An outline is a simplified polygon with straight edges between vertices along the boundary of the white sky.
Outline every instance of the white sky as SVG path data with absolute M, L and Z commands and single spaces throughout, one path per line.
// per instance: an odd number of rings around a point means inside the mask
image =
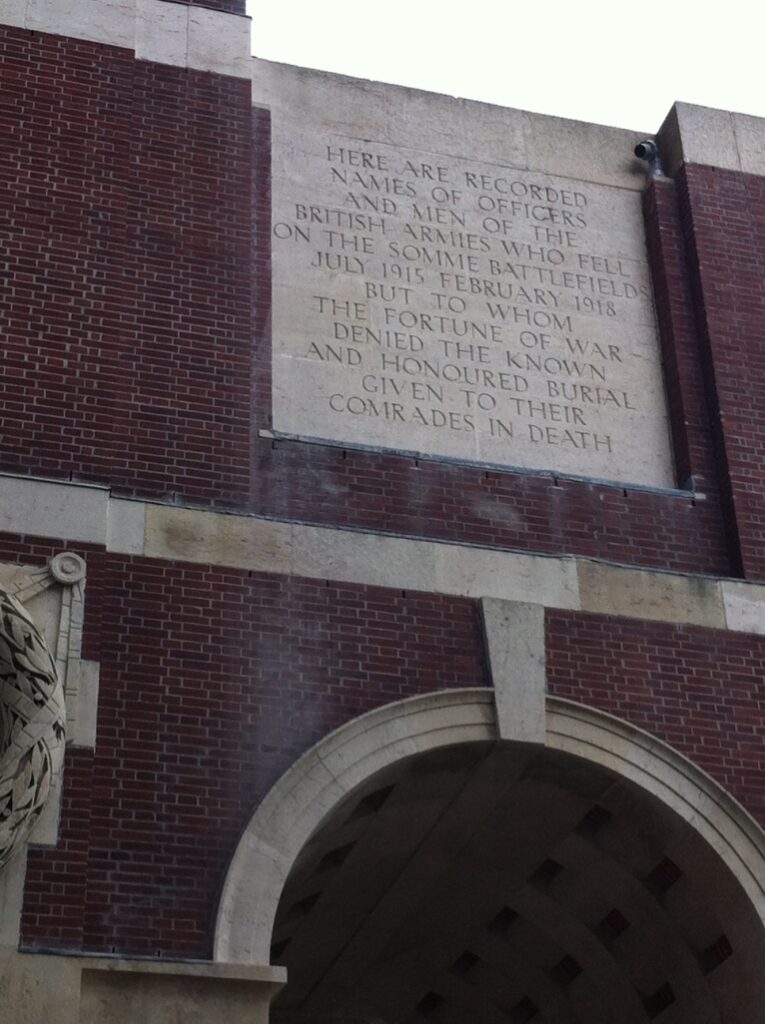
M 654 133 L 675 99 L 765 117 L 765 5 L 756 0 L 710 3 L 675 0 L 617 3 L 600 0 L 489 0 L 382 0 L 378 3 L 355 0 L 248 0 L 248 12 L 253 18 L 253 54 L 267 59 L 481 100 L 507 106 Z

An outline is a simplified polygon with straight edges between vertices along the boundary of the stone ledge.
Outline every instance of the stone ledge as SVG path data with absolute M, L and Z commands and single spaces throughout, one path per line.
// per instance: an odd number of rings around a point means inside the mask
M 0 989 L 3 995 L 2 1024 L 28 1024 L 32 1021 L 54 1020 L 59 1024 L 167 1024 L 177 1021 L 227 1021 L 231 1024 L 267 1024 L 269 1002 L 286 981 L 286 968 L 256 964 L 237 964 L 191 961 L 177 962 L 17 952 L 11 945 L 0 944 Z
M 148 959 L 133 959 L 117 957 L 99 957 L 79 956 L 75 958 L 83 971 L 100 971 L 119 973 L 207 978 L 269 983 L 280 986 L 287 982 L 287 972 L 286 967 L 255 964 L 198 961 L 168 961 Z
M 469 597 L 517 601 L 549 607 L 765 635 L 765 586 L 745 581 L 638 568 L 567 555 L 557 556 L 488 548 L 268 519 L 251 514 L 214 511 L 111 497 L 108 488 L 8 475 L 1 477 L 0 531 L 38 537 L 50 537 L 103 545 L 109 552 L 133 556 Z
M 577 567 L 581 610 L 601 614 L 615 615 L 632 618 L 679 622 L 711 628 L 726 629 L 726 622 L 720 586 L 716 580 L 699 576 L 686 576 L 634 568 L 624 568 L 578 558 Z

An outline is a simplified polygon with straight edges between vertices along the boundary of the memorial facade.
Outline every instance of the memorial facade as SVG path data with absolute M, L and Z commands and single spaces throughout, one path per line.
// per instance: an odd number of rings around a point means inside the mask
M 760 1019 L 765 993 L 765 555 L 765 390 L 765 123 L 756 118 L 677 103 L 655 135 L 584 124 L 255 60 L 243 0 L 180 4 L 163 0 L 32 0 L 0 4 L 4 200 L 2 433 L 0 437 L 0 977 L 4 1020 L 165 1024 L 166 1020 L 432 1022 L 743 1024 Z M 655 140 L 661 166 L 634 156 L 640 140 Z

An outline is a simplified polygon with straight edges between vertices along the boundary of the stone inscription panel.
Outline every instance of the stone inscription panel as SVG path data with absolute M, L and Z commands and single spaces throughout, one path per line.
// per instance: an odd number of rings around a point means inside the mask
M 277 149 L 274 168 L 273 259 L 274 430 L 284 434 L 506 466 L 552 471 L 654 486 L 674 486 L 652 296 L 638 192 L 330 135 Z

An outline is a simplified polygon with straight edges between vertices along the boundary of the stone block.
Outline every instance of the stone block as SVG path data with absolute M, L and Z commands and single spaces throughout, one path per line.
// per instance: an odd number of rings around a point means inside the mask
M 1 476 L 0 481 L 0 529 L 6 532 L 62 538 L 69 540 L 105 544 L 106 536 L 108 490 L 102 488 L 7 476 Z
M 74 727 L 68 736 L 68 742 L 77 747 L 91 750 L 95 748 L 96 736 L 99 690 L 100 663 L 84 660 L 79 662 L 79 675 L 76 693 L 76 707 L 73 712 Z
M 231 965 L 213 964 L 163 964 L 155 966 L 145 963 L 103 960 L 83 964 L 80 1024 L 167 1024 L 182 1020 L 187 1024 L 208 1024 L 212 1021 L 225 1021 L 231 1024 L 267 1024 L 269 1003 L 285 979 L 286 972 L 278 968 L 237 968 Z
M 504 739 L 543 744 L 545 740 L 545 692 L 546 686 L 544 608 L 538 605 L 484 598 L 481 603 L 489 662 L 495 693 L 499 736 Z
M 192 562 L 278 572 L 289 573 L 291 561 L 291 528 L 289 524 L 279 523 L 247 516 L 228 515 L 149 504 L 146 508 L 146 536 L 144 554 L 148 557 L 166 558 Z
M 658 134 L 665 152 L 665 171 L 669 174 L 674 174 L 681 163 L 703 164 L 724 169 L 741 170 L 733 118 L 729 112 L 682 102 L 676 102 Z
M 579 603 L 576 564 L 573 559 L 548 558 L 520 553 L 451 545 L 434 545 L 435 550 L 437 590 L 461 596 L 499 598 L 508 601 L 525 601 L 562 608 L 577 608 Z
M 175 3 L 157 3 L 157 0 L 137 0 L 136 9 L 135 53 L 137 59 L 183 67 L 187 67 L 188 53 L 188 33 L 189 7 Z
M 130 49 L 134 48 L 135 32 L 135 0 L 27 0 L 26 29 L 67 36 Z
M 728 628 L 733 630 L 757 634 L 765 634 L 765 586 L 724 579 L 721 583 L 722 598 L 724 605 L 726 623 Z
M 29 1024 L 53 1020 L 58 1024 L 80 1024 L 80 966 L 76 957 L 50 956 L 18 953 L 15 949 L 0 948 L 0 991 L 2 995 L 3 1024 Z
M 118 553 L 136 555 L 142 555 L 144 550 L 145 518 L 146 505 L 139 501 L 124 500 L 111 497 L 108 504 L 107 539 L 106 543 L 109 550 Z
M 292 571 L 297 575 L 382 586 L 429 591 L 437 588 L 435 563 L 438 546 L 431 543 L 375 534 L 297 525 L 292 529 Z
M 546 143 L 551 119 L 374 83 L 360 82 L 288 68 L 258 68 L 254 79 L 263 86 L 259 99 L 272 105 L 273 159 L 273 430 L 279 435 L 476 463 L 671 488 L 674 480 L 639 187 L 629 133 L 555 120 Z M 605 185 L 592 169 L 611 148 L 618 153 L 618 175 L 612 170 Z
M 250 18 L 235 16 L 193 5 L 189 9 L 187 67 L 248 79 L 251 75 L 250 38 Z
M 585 560 L 577 561 L 581 610 L 609 615 L 621 615 L 632 618 L 683 623 L 725 629 L 725 618 L 719 585 L 717 581 L 700 577 L 685 576 L 605 565 Z
M 0 956 L 4 947 L 15 949 L 18 944 L 23 897 L 24 882 L 26 871 L 26 851 L 21 851 L 6 864 L 0 871 Z
M 741 170 L 746 173 L 760 175 L 765 175 L 765 118 L 733 113 L 732 117 Z
M 27 0 L 0 0 L 0 24 L 12 27 L 18 27 L 22 28 L 26 26 Z

